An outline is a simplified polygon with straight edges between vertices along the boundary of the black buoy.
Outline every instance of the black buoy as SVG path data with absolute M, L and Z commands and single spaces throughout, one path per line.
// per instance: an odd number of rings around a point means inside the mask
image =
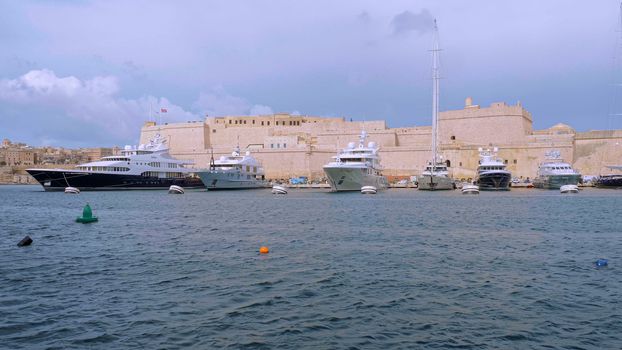
M 33 241 L 31 237 L 27 235 L 17 244 L 18 247 L 29 246 Z

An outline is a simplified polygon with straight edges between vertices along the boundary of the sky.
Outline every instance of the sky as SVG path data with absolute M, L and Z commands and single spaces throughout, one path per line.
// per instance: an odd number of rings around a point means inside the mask
M 204 119 L 205 115 L 250 115 L 282 112 L 305 115 L 340 117 L 357 120 L 386 120 L 389 127 L 431 125 L 431 53 L 433 20 L 437 19 L 441 50 L 441 110 L 461 109 L 467 96 L 483 107 L 501 101 L 512 105 L 519 101 L 533 116 L 535 129 L 544 129 L 562 121 L 580 131 L 622 127 L 622 122 L 611 114 L 622 113 L 622 104 L 617 108 L 617 89 L 620 49 L 620 2 L 611 0 L 587 1 L 537 0 L 503 1 L 486 0 L 382 1 L 191 0 L 177 1 L 140 0 L 124 1 L 49 0 L 31 1 L 0 0 L 0 137 L 37 146 L 91 147 L 136 144 L 144 121 L 178 122 Z M 167 113 L 155 113 L 165 107 Z

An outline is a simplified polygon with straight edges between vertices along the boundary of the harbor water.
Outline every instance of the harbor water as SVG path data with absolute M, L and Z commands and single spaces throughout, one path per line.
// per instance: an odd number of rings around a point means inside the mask
M 406 189 L 387 190 L 371 196 L 358 193 L 329 193 L 324 190 L 291 190 L 288 195 L 276 196 L 265 190 L 220 192 L 188 191 L 183 195 L 169 195 L 166 191 L 86 192 L 76 195 L 43 192 L 39 186 L 0 186 L 0 349 L 209 349 L 213 348 L 284 349 L 472 348 L 477 349 L 621 349 L 622 341 L 622 191 L 587 188 L 576 195 L 563 195 L 556 191 L 525 189 L 463 197 L 459 191 L 429 192 Z M 100 222 L 89 224 L 74 223 L 87 202 Z M 30 247 L 15 246 L 27 234 L 35 240 Z M 596 268 L 594 261 L 606 257 L 610 265 Z M 270 254 L 258 254 L 260 246 L 269 246 Z

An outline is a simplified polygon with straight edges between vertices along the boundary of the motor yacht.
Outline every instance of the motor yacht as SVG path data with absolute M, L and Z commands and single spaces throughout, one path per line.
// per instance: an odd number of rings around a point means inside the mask
M 360 191 L 363 186 L 372 186 L 379 190 L 388 188 L 388 182 L 381 172 L 380 159 L 378 153 L 379 149 L 375 142 L 369 142 L 365 148 L 365 141 L 368 136 L 366 132 L 362 131 L 359 137 L 359 143 L 357 148 L 354 142 L 350 142 L 347 147 L 343 149 L 327 164 L 323 168 L 333 192 L 344 191 Z
M 204 186 L 195 174 L 196 169 L 185 167 L 194 163 L 172 158 L 169 154 L 166 140 L 158 134 L 148 144 L 135 147 L 127 146 L 121 151 L 121 155 L 107 156 L 98 161 L 81 164 L 72 169 L 26 169 L 27 172 L 39 182 L 45 191 L 62 191 L 69 186 L 83 191 L 90 190 L 165 189 L 172 185 L 176 185 L 188 188 L 200 188 Z
M 480 190 L 510 190 L 511 173 L 506 170 L 506 166 L 502 160 L 497 157 L 498 148 L 494 146 L 493 150 L 479 148 L 480 161 L 477 170 L 477 174 L 474 183 L 479 186 Z
M 570 164 L 564 162 L 561 158 L 559 151 L 550 151 L 545 153 L 546 160 L 539 165 L 537 176 L 533 181 L 533 187 L 547 189 L 559 189 L 565 185 L 577 185 L 581 180 L 581 174 L 572 168 Z
M 233 151 L 230 156 L 222 156 L 217 160 L 210 160 L 210 169 L 200 171 L 197 173 L 208 191 L 213 190 L 251 189 L 264 188 L 270 187 L 265 178 L 265 172 L 260 162 L 251 155 L 250 151 L 246 151 L 244 155 L 241 155 L 239 145 Z

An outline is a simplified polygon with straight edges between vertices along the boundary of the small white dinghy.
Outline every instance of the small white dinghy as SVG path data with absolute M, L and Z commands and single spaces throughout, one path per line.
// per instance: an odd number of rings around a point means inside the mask
M 79 194 L 80 192 L 80 190 L 78 188 L 69 186 L 70 187 L 66 187 L 64 190 L 65 193 L 74 194 Z
M 171 194 L 183 194 L 185 193 L 183 188 L 180 186 L 175 185 L 171 185 L 169 188 L 168 193 Z
M 377 188 L 373 186 L 363 186 L 361 189 L 361 193 L 364 194 L 376 194 L 377 192 Z
M 562 194 L 567 193 L 577 193 L 579 192 L 579 188 L 577 185 L 573 185 L 569 184 L 570 185 L 564 185 L 560 187 L 560 191 Z
M 272 193 L 275 194 L 287 194 L 288 192 L 286 187 L 281 185 L 274 185 L 272 188 Z
M 472 184 L 466 184 L 464 185 L 463 185 L 461 190 L 462 194 L 479 194 L 479 186 Z

